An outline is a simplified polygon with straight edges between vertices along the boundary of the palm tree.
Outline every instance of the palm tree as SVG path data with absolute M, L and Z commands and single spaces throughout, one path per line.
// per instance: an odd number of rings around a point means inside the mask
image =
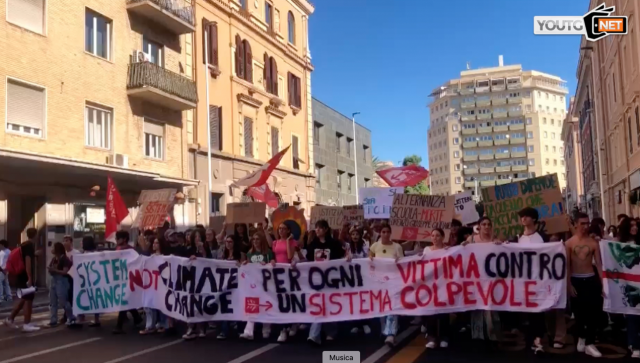
M 372 158 L 371 165 L 374 170 L 375 171 L 379 170 L 384 167 L 384 162 L 377 157 L 378 156 L 373 156 Z

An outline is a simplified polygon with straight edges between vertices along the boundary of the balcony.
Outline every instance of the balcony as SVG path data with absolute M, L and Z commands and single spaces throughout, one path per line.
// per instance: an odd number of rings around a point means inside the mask
M 475 89 L 476 93 L 483 93 L 488 92 L 490 91 L 490 87 L 487 85 L 485 86 L 477 86 Z
M 508 127 L 507 125 L 504 125 L 500 126 L 493 126 L 494 133 L 495 132 L 499 132 L 508 131 Z
M 507 79 L 507 89 L 518 89 L 522 87 L 522 83 L 520 79 L 519 78 L 517 79 Z
M 509 111 L 509 113 L 508 113 L 510 117 L 515 117 L 524 115 L 523 110 L 516 110 L 514 111 Z
M 479 160 L 493 160 L 494 158 L 494 154 L 482 154 L 479 156 Z
M 490 119 L 492 117 L 491 113 L 486 113 L 482 114 L 478 114 L 477 117 L 478 120 L 483 120 Z
M 127 94 L 132 97 L 137 98 L 171 109 L 179 111 L 194 109 L 198 100 L 196 86 L 195 82 L 187 78 L 158 66 L 152 63 L 145 62 L 129 64 L 128 71 Z
M 476 104 L 475 102 L 461 102 L 460 105 L 460 107 L 464 109 L 469 108 L 474 108 Z
M 483 141 L 478 141 L 478 146 L 481 147 L 488 147 L 493 146 L 493 140 L 481 140 Z
M 509 140 L 508 138 L 506 139 L 496 139 L 494 140 L 494 144 L 497 146 L 503 145 L 507 145 L 509 144 Z
M 513 124 L 509 125 L 509 130 L 513 131 L 516 130 L 524 130 L 525 128 L 524 124 Z
M 501 111 L 495 112 L 494 110 L 493 114 L 492 114 L 494 119 L 504 118 L 508 116 L 508 115 L 507 111 Z
M 478 133 L 492 133 L 492 127 L 478 127 L 477 130 Z
M 491 100 L 490 99 L 487 99 L 483 100 L 476 100 L 476 104 L 478 107 L 489 106 L 491 104 Z
M 514 145 L 515 144 L 524 144 L 526 141 L 527 140 L 523 137 L 512 137 L 510 140 L 510 144 Z
M 460 117 L 459 115 L 455 114 L 450 114 L 445 117 L 445 121 L 459 121 Z
M 462 148 L 470 148 L 477 147 L 477 141 L 466 141 L 468 142 L 463 142 L 462 146 L 464 147 Z
M 467 162 L 468 161 L 477 161 L 478 159 L 478 155 L 463 155 L 463 161 Z
M 526 180 L 528 178 L 516 178 L 512 179 L 512 182 L 517 182 Z
M 485 180 L 480 182 L 480 185 L 483 187 L 495 186 L 496 182 L 495 180 Z
M 492 173 L 496 170 L 495 169 L 494 167 L 483 167 L 485 168 L 480 168 L 480 173 L 485 174 Z
M 568 88 L 564 82 L 563 83 L 552 81 L 547 81 L 538 79 L 534 81 L 534 85 L 538 87 L 542 87 L 553 90 L 563 92 L 568 92 Z
M 470 128 L 472 129 L 462 129 L 461 132 L 463 135 L 467 135 L 476 134 L 476 129 L 474 128 Z
M 500 152 L 495 154 L 495 159 L 505 159 L 510 158 L 510 155 L 512 155 L 508 152 Z
M 526 157 L 526 152 L 522 151 L 524 152 L 511 152 L 511 157 L 514 158 L 522 158 Z M 525 165 L 525 169 L 522 170 L 526 170 L 526 166 Z M 515 166 L 514 167 L 515 169 Z
M 492 85 L 491 87 L 491 91 L 493 92 L 504 91 L 505 89 L 505 85 L 503 84 L 499 84 L 501 85 Z
M 498 166 L 500 167 L 496 167 L 495 170 L 497 172 L 507 172 L 511 171 L 511 166 Z
M 465 87 L 460 89 L 460 94 L 463 95 L 467 95 L 474 94 L 475 91 L 473 86 L 468 88 Z
M 474 175 L 479 173 L 479 169 L 477 168 L 467 168 L 465 169 L 464 170 L 464 175 Z
M 195 32 L 195 18 L 194 7 L 184 0 L 126 0 L 127 10 L 133 13 L 141 16 L 163 26 L 174 34 L 179 35 Z
M 464 186 L 466 188 L 475 188 L 476 182 L 474 181 L 465 181 Z
M 522 103 L 522 97 L 520 96 L 516 97 L 511 97 L 507 99 L 507 102 L 510 104 L 517 104 Z
M 512 182 L 511 179 L 499 179 L 495 181 L 497 185 L 502 185 L 511 183 Z
M 506 98 L 495 98 L 493 99 L 492 100 L 492 105 L 502 105 L 507 103 L 507 102 Z
M 462 115 L 461 117 L 461 121 L 472 121 L 476 120 L 476 116 L 474 115 Z

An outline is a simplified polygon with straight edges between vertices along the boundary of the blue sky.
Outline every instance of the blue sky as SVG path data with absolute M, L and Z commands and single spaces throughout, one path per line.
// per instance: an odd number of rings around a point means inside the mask
M 575 92 L 576 82 L 575 76 L 579 52 L 580 36 L 537 36 L 533 34 L 533 17 L 537 15 L 582 15 L 588 11 L 589 0 L 450 0 L 444 1 L 422 0 L 385 1 L 379 0 L 315 0 L 316 10 L 310 21 L 310 46 L 315 70 L 312 76 L 312 94 L 323 102 L 350 117 L 353 112 L 362 112 L 356 120 L 372 131 L 373 156 L 399 163 L 406 155 L 417 154 L 422 157 L 424 166 L 428 165 L 427 130 L 429 125 L 428 98 L 430 91 L 451 78 L 456 78 L 469 61 L 472 68 L 498 66 L 498 55 L 503 55 L 505 64 L 521 64 L 525 70 L 533 69 L 559 76 L 568 82 L 570 96 Z

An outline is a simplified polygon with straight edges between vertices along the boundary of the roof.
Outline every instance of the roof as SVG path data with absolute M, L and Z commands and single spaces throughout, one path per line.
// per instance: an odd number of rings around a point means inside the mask
M 332 107 L 321 101 L 315 97 L 312 97 L 312 101 L 313 100 L 321 104 L 330 109 L 349 120 L 350 121 L 353 119 L 349 117 L 348 117 L 335 109 Z M 355 122 L 356 124 L 357 125 L 371 132 L 371 130 L 363 125 L 357 122 Z

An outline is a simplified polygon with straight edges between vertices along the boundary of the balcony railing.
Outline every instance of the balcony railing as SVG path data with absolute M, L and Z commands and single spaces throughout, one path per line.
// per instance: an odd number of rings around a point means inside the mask
M 186 34 L 195 31 L 195 14 L 193 5 L 185 0 L 126 0 L 127 8 L 131 11 L 148 18 L 166 27 L 177 34 Z
M 148 101 L 162 105 L 175 110 L 185 110 L 195 108 L 198 99 L 196 85 L 194 81 L 149 62 L 129 63 L 127 89 L 130 96 L 138 96 Z

